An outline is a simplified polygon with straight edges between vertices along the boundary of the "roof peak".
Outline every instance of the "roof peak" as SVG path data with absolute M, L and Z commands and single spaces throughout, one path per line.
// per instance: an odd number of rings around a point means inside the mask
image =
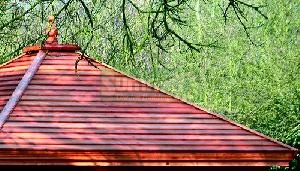
M 74 44 L 59 44 L 57 37 L 58 35 L 58 30 L 54 21 L 54 16 L 49 16 L 48 19 L 48 27 L 46 31 L 47 36 L 48 36 L 44 43 L 38 44 L 32 46 L 28 46 L 22 49 L 24 53 L 29 53 L 36 52 L 40 50 L 49 51 L 60 51 L 73 52 L 81 50 L 81 49 L 78 45 Z

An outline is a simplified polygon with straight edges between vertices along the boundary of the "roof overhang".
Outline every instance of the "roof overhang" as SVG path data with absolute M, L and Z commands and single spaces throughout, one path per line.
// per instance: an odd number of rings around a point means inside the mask
M 1 151 L 0 154 L 0 165 L 57 165 L 80 166 L 271 166 L 276 165 L 285 166 L 289 166 L 289 161 L 293 159 L 294 155 L 289 152 L 271 152 L 267 153 L 263 152 L 253 152 L 249 153 L 241 152 L 197 152 L 193 151 L 191 152 L 185 151 L 172 152 L 146 151 L 49 151 L 46 149 L 42 150 L 31 150 Z

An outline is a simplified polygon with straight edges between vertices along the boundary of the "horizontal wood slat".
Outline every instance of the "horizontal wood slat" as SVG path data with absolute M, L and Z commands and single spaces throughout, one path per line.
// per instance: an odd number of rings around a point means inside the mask
M 151 140 L 155 140 L 153 139 L 160 140 L 265 140 L 261 137 L 260 137 L 253 135 L 203 135 L 199 136 L 195 135 L 186 135 L 182 134 L 174 135 L 147 135 L 139 134 L 141 135 L 125 134 L 127 135 L 119 134 L 99 134 L 69 133 L 65 133 L 61 132 L 63 133 L 10 133 L 9 135 L 1 134 L 0 135 L 1 139 L 7 137 L 7 138 L 24 139 L 28 138 L 33 139 L 67 139 L 88 140 L 95 140 L 100 141 L 103 139 L 113 139 L 117 140 L 126 139 L 132 140 L 136 139 Z
M 70 71 L 74 70 L 75 72 L 75 63 L 71 65 L 58 65 L 52 66 L 54 65 L 49 65 L 43 64 L 39 69 L 39 71 L 52 71 L 50 70 L 59 71 Z M 111 72 L 115 73 L 116 72 L 111 69 L 101 66 L 100 66 L 97 68 L 94 67 L 90 65 L 91 66 L 86 65 L 88 66 L 82 66 L 78 65 L 77 70 L 78 71 L 85 71 L 89 72 L 94 71 L 107 72 Z M 60 62 L 59 60 L 58 62 Z
M 3 101 L 9 99 L 10 96 L 0 96 L 0 101 Z
M 163 107 L 157 108 L 158 107 L 150 108 L 152 107 L 131 108 L 124 108 L 118 107 L 114 108 L 106 107 L 80 107 L 76 106 L 72 107 L 67 106 L 65 107 L 59 107 L 41 106 L 27 106 L 17 105 L 19 106 L 15 107 L 14 111 L 30 111 L 51 112 L 99 112 L 114 113 L 118 112 L 119 113 L 166 113 L 185 113 L 190 114 L 195 113 L 193 114 L 202 113 L 206 113 L 206 112 L 199 110 L 198 110 L 191 108 L 169 108 Z
M 36 127 L 6 127 L 2 130 L 7 133 L 40 133 L 62 133 L 62 131 L 65 133 L 80 133 L 84 132 L 84 134 L 135 134 L 140 135 L 138 134 L 160 135 L 176 135 L 180 134 L 189 135 L 250 135 L 252 134 L 244 130 L 238 130 L 240 129 L 232 130 L 227 130 L 217 129 L 213 130 L 197 129 L 158 129 L 160 128 L 152 129 L 143 129 L 133 128 L 125 129 L 127 128 L 116 129 L 110 128 L 112 129 L 103 129 L 81 128 L 64 128 L 63 130 L 60 128 L 47 128 L 39 129 L 39 127 L 35 128 Z M 211 143 L 215 143 L 213 142 L 211 141 Z
M 0 165 L 13 165 L 22 166 L 26 165 L 33 166 L 31 165 L 58 166 L 94 166 L 92 167 L 99 166 L 108 166 L 112 167 L 117 166 L 140 166 L 144 167 L 151 166 L 180 166 L 210 166 L 208 167 L 215 166 L 249 166 L 253 167 L 268 166 L 280 165 L 281 166 L 289 166 L 289 160 L 281 161 L 268 161 L 264 162 L 242 161 L 232 161 L 228 162 L 224 161 L 188 161 L 186 162 L 180 161 L 137 161 L 133 162 L 129 161 L 71 161 L 67 159 L 53 160 L 42 160 L 38 159 L 34 160 L 25 160 L 21 159 L 22 163 L 18 161 L 11 162 L 9 163 L 5 160 L 0 160 Z
M 65 86 L 95 86 L 100 87 L 104 86 L 119 87 L 143 87 L 144 85 L 140 83 L 126 81 L 122 82 L 117 82 L 113 80 L 103 81 L 94 81 L 96 80 L 88 81 L 78 81 L 56 80 L 58 81 L 52 80 L 48 80 L 50 81 L 45 80 L 39 81 L 41 80 L 32 80 L 31 85 L 42 85 Z M 6 84 L 8 84 L 7 82 Z M 0 85 L 1 87 L 1 83 Z
M 82 118 L 63 118 L 59 117 L 55 118 L 51 117 L 39 117 L 35 118 L 29 117 L 15 117 L 11 116 L 8 121 L 21 122 L 54 122 L 61 123 L 59 122 L 76 123 L 117 123 L 147 123 L 162 123 L 160 124 L 169 123 L 189 123 L 194 124 L 198 123 L 200 124 L 207 123 L 218 124 L 222 124 L 226 123 L 225 121 L 218 119 L 191 119 L 183 118 L 179 119 L 165 118 L 166 119 L 155 118 L 151 119 L 151 118 L 103 118 L 85 118 L 83 114 Z
M 40 80 L 35 80 L 35 79 L 31 81 L 31 85 L 45 85 L 50 86 L 48 85 L 59 86 L 99 86 L 99 87 L 103 86 L 122 87 L 140 87 L 145 86 L 141 83 L 139 83 L 132 81 L 128 80 L 114 81 L 119 79 L 104 80 L 94 81 L 96 80 L 92 80 L 86 81 L 88 80 L 83 81 L 75 80 L 70 81 L 68 80 L 60 80 L 58 77 L 57 80 L 46 80 L 48 79 Z M 19 80 L 15 80 L 9 81 L 5 80 L 7 81 L 2 81 L 0 82 L 0 86 L 7 86 L 14 85 L 14 86 L 18 84 Z
M 31 63 L 31 60 L 28 59 L 24 61 L 24 60 L 21 61 L 17 59 L 17 60 L 14 61 L 14 62 L 7 65 L 2 66 L 1 69 L 6 68 L 19 67 L 23 67 L 27 66 L 28 69 L 28 67 Z
M 0 90 L 0 96 L 10 96 L 12 94 L 13 90 Z
M 106 92 L 100 91 L 102 92 L 84 91 L 68 91 L 62 90 L 56 89 L 58 90 L 43 90 L 43 95 L 46 96 L 79 96 L 80 98 L 85 97 L 93 96 L 100 97 L 108 96 L 109 97 L 151 97 L 149 98 L 156 97 L 162 97 L 162 98 L 166 97 L 170 97 L 170 96 L 156 92 Z M 27 89 L 24 93 L 24 95 L 41 95 L 40 91 L 34 90 L 29 90 Z M 1 94 L 1 90 L 0 92 Z
M 58 117 L 69 116 L 73 115 L 75 117 L 91 117 L 118 118 L 185 118 L 204 119 L 208 119 L 212 118 L 219 119 L 219 118 L 208 113 L 203 111 L 198 111 L 198 113 L 183 113 L 179 112 L 171 113 L 161 113 L 141 112 L 137 113 L 125 112 L 118 112 L 112 113 L 97 111 L 99 112 L 87 112 L 89 111 L 81 112 L 74 112 L 60 111 L 62 112 L 56 111 L 46 112 L 36 111 L 32 111 L 28 110 L 30 111 L 15 111 L 10 115 L 13 116 L 20 116 L 27 117 L 25 116 L 32 117 L 42 117 L 40 116 L 49 117 L 56 116 Z
M 37 101 L 20 101 L 19 104 L 21 106 L 48 106 L 63 107 L 67 106 L 82 107 L 106 107 L 125 108 L 161 108 L 159 107 L 168 108 L 185 108 L 190 111 L 191 107 L 185 104 L 180 103 L 176 102 L 167 102 L 163 103 L 147 102 L 140 103 L 134 102 L 86 102 L 58 102 L 52 101 L 44 102 L 46 101 L 41 102 Z
M 48 57 L 47 55 L 46 59 L 53 58 L 65 58 L 63 57 L 73 58 L 77 59 L 80 55 L 80 54 L 72 52 L 63 52 L 65 51 L 59 52 L 51 51 L 48 53 Z
M 42 85 L 29 85 L 28 88 L 28 90 L 38 90 L 36 91 L 45 90 L 54 90 L 77 91 L 87 91 L 100 92 L 104 91 L 109 92 L 156 92 L 158 91 L 147 87 L 142 86 L 136 87 L 122 87 L 124 86 L 118 87 L 111 87 L 87 86 L 66 86 L 68 85 L 60 86 L 54 85 L 50 86 Z M 1 86 L 0 89 L 1 91 Z
M 9 62 L 3 65 L 3 64 L 0 65 L 0 69 L 14 67 L 14 66 L 18 66 L 22 65 L 22 64 L 24 60 L 27 61 L 31 62 L 32 60 L 36 55 L 37 54 L 26 55 L 22 54 L 24 55 L 18 56 L 20 57 L 16 59 L 12 59 L 12 61 L 7 61 Z M 30 65 L 29 63 L 28 67 Z
M 117 82 L 115 83 L 122 82 L 130 82 L 139 83 L 144 85 L 144 84 L 132 79 L 127 77 L 123 75 L 115 76 L 102 76 L 98 75 L 85 77 L 86 76 L 79 76 L 73 75 L 75 76 L 61 75 L 46 75 L 48 76 L 42 75 L 34 75 L 36 76 L 32 79 L 34 80 L 47 81 L 59 80 L 63 82 L 66 81 L 74 81 L 79 82 L 84 81 L 94 81 L 92 82 L 104 81 Z
M 48 65 L 52 66 L 50 65 L 61 66 L 71 66 L 74 67 L 70 69 L 75 69 L 75 65 L 76 59 L 69 59 L 69 57 L 62 58 L 62 59 L 55 57 L 52 58 L 49 58 L 44 60 L 42 64 L 44 65 Z M 93 67 L 92 69 L 97 69 L 92 66 L 86 61 L 83 61 L 78 63 L 78 67 L 85 66 Z M 105 66 L 101 65 L 97 63 L 94 64 L 99 68 L 108 68 Z
M 24 101 L 29 101 L 33 102 L 37 101 L 50 102 L 54 101 L 57 102 L 141 102 L 139 103 L 148 102 L 166 103 L 170 103 L 179 102 L 179 101 L 173 98 L 167 97 L 163 98 L 159 97 L 142 97 L 126 97 L 114 96 L 116 97 L 110 96 L 85 96 L 85 98 L 81 98 L 80 96 L 71 96 L 73 95 L 65 96 L 45 96 L 39 95 L 41 96 L 30 95 L 26 95 L 22 97 L 23 102 Z M 3 99 L 7 97 L 9 96 L 3 96 Z
M 20 75 L 16 76 L 1 76 L 0 78 L 0 82 L 3 82 L 4 83 L 8 81 L 20 81 L 21 80 L 23 75 Z
M 0 81 L 0 87 L 10 86 L 14 86 L 18 85 L 18 84 L 20 80 L 17 80 L 13 81 Z
M 77 151 L 94 150 L 103 150 L 110 151 L 112 150 L 137 151 L 141 150 L 146 151 L 197 151 L 243 151 L 247 152 L 252 151 L 286 151 L 286 149 L 281 147 L 271 146 L 239 146 L 241 147 L 235 146 L 188 146 L 190 145 L 182 146 L 160 145 L 125 145 L 127 146 L 121 145 L 83 145 L 45 145 L 45 144 L 40 146 L 33 144 L 35 145 L 27 144 L 21 145 L 17 144 L 17 145 L 12 144 L 10 145 L 0 146 L 0 149 L 4 149 L 8 148 L 15 149 L 21 149 L 44 150 L 73 150 Z
M 139 151 L 135 152 L 129 151 L 112 151 L 108 152 L 104 151 L 87 151 L 83 152 L 75 151 L 45 151 L 41 150 L 37 151 L 13 151 L 0 151 L 0 157 L 3 159 L 7 158 L 10 156 L 17 156 L 22 157 L 33 158 L 32 156 L 37 156 L 34 158 L 46 159 L 54 159 L 60 156 L 64 156 L 71 160 L 87 160 L 91 159 L 96 160 L 117 160 L 121 161 L 126 160 L 151 161 L 159 159 L 165 161 L 181 161 L 188 160 L 209 161 L 214 160 L 219 161 L 222 157 L 223 161 L 240 160 L 258 161 L 259 160 L 267 161 L 276 160 L 286 160 L 292 157 L 292 155 L 288 153 L 284 152 L 268 152 L 264 153 L 258 152 L 247 153 L 241 152 L 221 152 L 217 153 L 213 152 L 184 152 L 186 151 L 178 152 L 159 152 Z
M 23 123 L 10 121 L 5 124 L 6 127 L 30 127 L 49 128 L 53 128 L 57 127 L 62 129 L 67 128 L 92 128 L 96 129 L 121 128 L 127 128 L 125 129 L 133 128 L 138 129 L 136 128 L 143 129 L 153 129 L 157 128 L 166 129 L 192 129 L 190 130 L 199 129 L 225 129 L 223 130 L 230 129 L 240 129 L 236 126 L 224 124 L 187 124 L 189 123 L 183 124 L 126 124 L 120 123 L 116 124 L 110 123 L 100 123 L 102 124 L 92 123 L 88 124 L 82 123 L 61 123 L 63 122 L 57 123 L 46 124 L 39 122 L 31 122 L 27 123 L 25 122 Z
M 140 139 L 132 140 L 124 139 L 126 140 L 120 139 L 121 140 L 117 141 L 114 139 L 109 139 L 109 138 L 98 140 L 99 141 L 95 140 L 94 141 L 90 139 L 88 140 L 66 139 L 53 139 L 55 138 L 47 139 L 9 139 L 5 138 L 7 139 L 0 139 L 0 145 L 18 144 L 21 145 L 25 144 L 44 145 L 44 144 L 49 145 L 161 145 L 182 146 L 186 146 L 184 145 L 193 146 L 248 146 L 276 146 L 276 144 L 270 142 L 264 141 L 250 140 L 252 141 L 242 140 L 222 140 L 214 141 L 208 140 L 206 141 L 200 140 L 147 140 Z
M 1 68 L 0 73 L 2 73 L 14 71 L 21 71 L 29 69 L 28 68 L 28 66 L 15 66 L 13 67 Z
M 0 77 L 7 76 L 21 76 L 21 78 L 24 74 L 26 70 L 25 69 L 23 70 L 13 71 L 0 73 Z
M 60 75 L 77 76 L 100 76 L 98 75 L 103 76 L 103 75 L 112 76 L 121 76 L 121 74 L 116 72 L 106 71 L 92 70 L 94 71 L 78 71 L 76 75 L 75 70 L 61 70 L 57 71 L 53 70 L 40 70 L 35 74 L 38 75 Z M 1 72 L 0 75 L 1 77 Z M 16 73 L 18 73 L 17 71 Z

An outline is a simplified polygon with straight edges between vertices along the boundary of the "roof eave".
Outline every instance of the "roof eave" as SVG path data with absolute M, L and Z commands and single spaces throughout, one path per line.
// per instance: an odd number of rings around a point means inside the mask
M 47 150 L 39 151 L 18 151 L 4 151 L 6 150 L 0 152 L 0 165 L 57 165 L 80 166 L 289 166 L 289 161 L 293 159 L 293 155 L 290 151 L 270 152 L 260 152 L 250 151 L 246 152 L 242 151 L 238 152 L 183 152 L 179 151 L 175 152 L 161 151 L 92 151 L 45 151 Z

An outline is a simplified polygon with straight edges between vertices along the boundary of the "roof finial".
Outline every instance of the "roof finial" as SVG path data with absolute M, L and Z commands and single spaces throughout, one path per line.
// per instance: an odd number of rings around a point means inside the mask
M 38 52 L 39 50 L 54 51 L 70 52 L 74 52 L 79 50 L 81 49 L 78 45 L 74 44 L 59 44 L 57 39 L 58 31 L 58 30 L 55 23 L 54 22 L 54 16 L 49 16 L 48 19 L 48 26 L 45 30 L 48 37 L 44 43 L 31 46 L 28 46 L 23 49 L 23 52 L 26 53 Z
M 48 37 L 46 41 L 47 44 L 58 44 L 57 36 L 58 34 L 58 29 L 56 28 L 56 24 L 54 22 L 54 16 L 49 16 L 48 18 L 49 28 L 47 29 L 47 33 Z

